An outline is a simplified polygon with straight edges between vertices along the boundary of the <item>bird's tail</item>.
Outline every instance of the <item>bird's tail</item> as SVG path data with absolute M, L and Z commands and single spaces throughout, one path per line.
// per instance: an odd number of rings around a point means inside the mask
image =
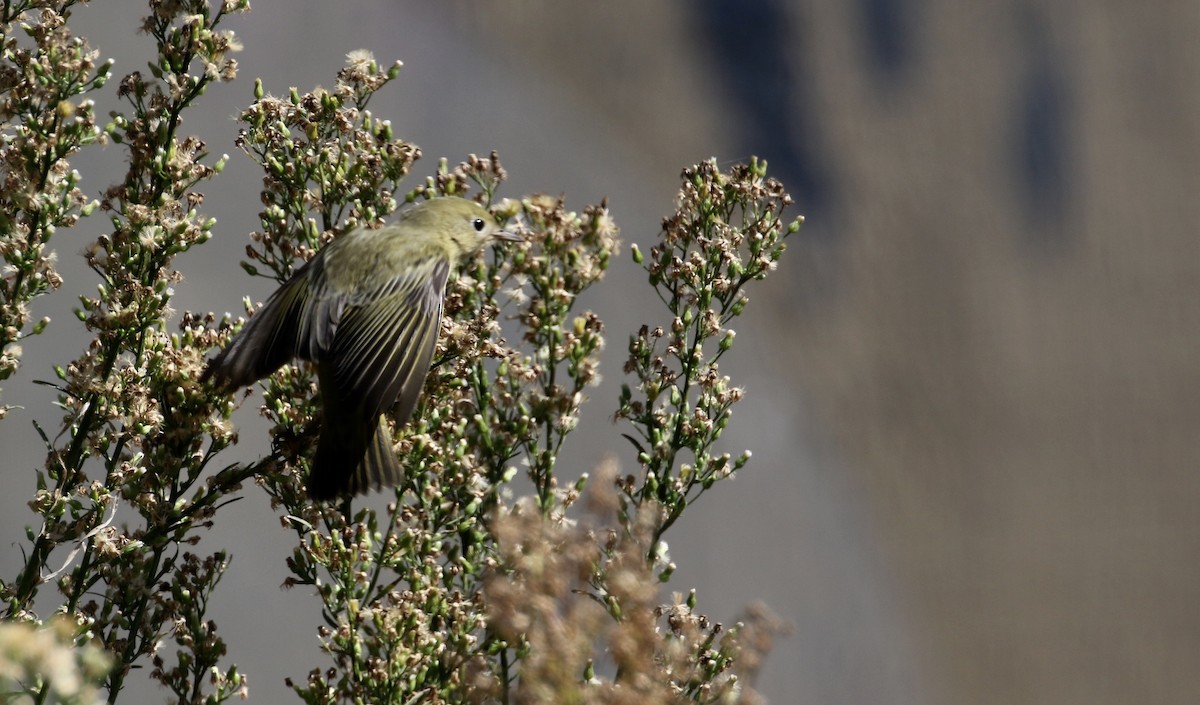
M 399 484 L 403 481 L 403 471 L 392 448 L 391 432 L 382 414 L 375 425 L 364 424 L 360 419 L 325 419 L 308 482 L 308 494 L 314 500 L 319 501 L 351 496 Z

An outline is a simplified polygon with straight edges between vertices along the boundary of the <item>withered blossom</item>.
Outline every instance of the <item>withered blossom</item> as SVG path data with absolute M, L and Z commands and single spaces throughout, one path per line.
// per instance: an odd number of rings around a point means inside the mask
M 117 94 L 126 104 L 104 129 L 95 124 L 91 100 L 74 97 L 102 87 L 109 73 L 83 41 L 71 36 L 65 25 L 73 1 L 56 2 L 4 4 L 4 13 L 30 13 L 20 18 L 32 47 L 5 36 L 5 61 L 0 63 L 0 83 L 5 86 L 0 154 L 9 183 L 0 198 L 13 199 L 0 230 L 6 264 L 2 309 L 5 352 L 11 352 L 27 320 L 26 301 L 59 283 L 46 242 L 56 227 L 68 226 L 98 206 L 106 211 L 112 229 L 85 248 L 85 259 L 99 280 L 81 300 L 76 316 L 93 338 L 78 358 L 54 369 L 62 424 L 57 433 L 38 430 L 48 452 L 31 507 L 41 515 L 41 529 L 32 533 L 23 569 L 14 581 L 0 584 L 8 619 L 37 620 L 33 600 L 48 584 L 58 589 L 77 644 L 97 643 L 113 657 L 114 664 L 99 681 L 111 700 L 121 692 L 133 667 L 151 663 L 151 676 L 176 693 L 203 693 L 219 701 L 242 692 L 245 682 L 234 666 L 225 663 L 224 645 L 204 616 L 207 600 L 227 562 L 221 552 L 203 558 L 186 550 L 211 520 L 218 499 L 252 473 L 236 467 L 214 476 L 204 471 L 211 458 L 233 439 L 213 418 L 213 404 L 195 390 L 201 351 L 222 339 L 212 322 L 184 316 L 176 333 L 170 332 L 172 287 L 181 277 L 173 267 L 174 256 L 208 240 L 215 221 L 199 212 L 204 197 L 194 188 L 217 173 L 202 139 L 177 133 L 181 114 L 213 81 L 233 79 L 233 62 L 223 55 L 237 48 L 227 31 L 216 28 L 226 13 L 246 10 L 247 2 L 227 3 L 216 11 L 202 1 L 154 2 L 143 25 L 159 51 L 150 80 L 135 71 L 120 82 Z M 129 171 L 96 202 L 87 203 L 65 159 L 83 145 L 108 139 L 126 147 Z M 21 685 L 38 702 L 52 694 L 53 683 L 35 678 Z M 5 15 L 2 28 L 7 32 L 19 18 Z M 160 647 L 169 638 L 177 649 Z
M 98 52 L 90 48 L 84 39 L 74 36 L 65 23 L 69 2 L 50 2 L 36 11 L 24 4 L 0 8 L 0 43 L 5 57 L 0 62 L 0 257 L 5 265 L 0 273 L 0 382 L 17 371 L 22 353 L 21 338 L 43 332 L 50 320 L 44 318 L 30 326 L 29 302 L 62 284 L 48 243 L 57 229 L 70 227 L 97 206 L 80 189 L 80 174 L 71 168 L 68 160 L 85 147 L 106 141 L 106 134 L 97 124 L 92 99 L 82 97 L 105 86 L 112 62 L 97 63 Z M 28 35 L 29 42 L 19 41 L 19 35 Z M 0 419 L 8 409 L 0 404 Z
M 727 453 L 714 453 L 714 446 L 744 392 L 719 372 L 718 360 L 734 346 L 735 332 L 729 325 L 749 301 L 745 288 L 752 281 L 764 278 L 775 266 L 785 250 L 785 238 L 799 230 L 803 217 L 785 221 L 782 213 L 793 201 L 777 180 L 766 176 L 766 162 L 755 160 L 723 174 L 713 159 L 684 170 L 675 212 L 663 220 L 661 240 L 646 254 L 634 248 L 634 261 L 643 267 L 671 317 L 667 327 L 642 327 L 629 341 L 625 373 L 634 376 L 634 385 L 623 385 L 616 417 L 630 422 L 635 434 L 627 436 L 643 469 L 643 482 L 622 484 L 627 499 L 636 506 L 651 501 L 663 505 L 657 533 L 666 531 L 692 501 L 718 481 L 732 476 L 750 460 L 749 450 L 734 459 Z

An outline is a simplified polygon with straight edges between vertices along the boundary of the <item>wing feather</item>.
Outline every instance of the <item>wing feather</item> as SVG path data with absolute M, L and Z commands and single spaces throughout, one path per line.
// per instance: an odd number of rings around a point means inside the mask
M 201 378 L 202 382 L 211 377 L 221 389 L 229 390 L 250 384 L 273 372 L 293 357 L 309 360 L 317 360 L 332 344 L 339 319 L 348 299 L 331 291 L 323 274 L 327 247 L 293 274 L 248 321 L 231 343 L 208 364 Z
M 335 377 L 334 386 L 343 399 L 352 400 L 366 418 L 370 419 L 396 404 L 396 418 L 399 423 L 406 422 L 413 410 L 427 374 L 439 331 L 442 298 L 449 269 L 448 261 L 438 259 L 426 261 L 377 290 L 346 305 L 338 322 L 328 356 Z

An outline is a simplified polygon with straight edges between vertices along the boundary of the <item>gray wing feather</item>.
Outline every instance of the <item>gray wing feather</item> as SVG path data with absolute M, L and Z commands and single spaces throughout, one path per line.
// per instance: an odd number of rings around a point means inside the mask
M 345 297 L 330 296 L 323 282 L 324 249 L 317 256 L 294 273 L 249 320 L 229 345 L 208 364 L 201 378 L 202 382 L 211 377 L 220 389 L 230 390 L 250 384 L 273 372 L 294 356 L 314 361 L 331 344 Z

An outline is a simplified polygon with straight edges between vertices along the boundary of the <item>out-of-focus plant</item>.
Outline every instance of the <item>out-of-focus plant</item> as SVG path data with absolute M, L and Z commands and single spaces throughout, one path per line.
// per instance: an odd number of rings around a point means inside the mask
M 632 337 L 616 417 L 629 425 L 641 475 L 618 476 L 612 462 L 593 480 L 560 461 L 598 371 L 605 326 L 595 313 L 578 309 L 579 295 L 599 282 L 618 252 L 617 229 L 605 203 L 570 211 L 560 197 L 497 198 L 505 173 L 495 155 L 440 167 L 415 189 L 401 187 L 421 153 L 368 110 L 371 97 L 397 76 L 400 66 L 381 67 L 366 52 L 353 52 L 331 88 L 273 96 L 258 82 L 235 145 L 263 168 L 261 228 L 250 236 L 243 270 L 282 282 L 325 244 L 353 227 L 378 225 L 402 203 L 450 193 L 477 198 L 525 239 L 479 255 L 450 277 L 437 352 L 417 412 L 392 438 L 407 477 L 384 510 L 312 504 L 302 489 L 322 412 L 314 376 L 304 364 L 289 364 L 261 383 L 262 413 L 272 424 L 273 451 L 258 462 L 216 469 L 211 460 L 237 438 L 229 420 L 243 394 L 218 399 L 197 383 L 205 351 L 226 344 L 240 322 L 186 313 L 169 333 L 175 255 L 207 240 L 214 225 L 196 188 L 221 170 L 200 138 L 178 134 L 181 117 L 211 82 L 233 79 L 235 40 L 219 24 L 246 1 L 152 0 L 143 28 L 159 46 L 148 77 L 130 73 L 117 90 L 127 107 L 102 131 L 90 132 L 128 147 L 129 171 L 100 201 L 113 227 L 87 250 L 87 262 L 100 278 L 97 295 L 82 297 L 78 317 L 94 338 L 83 355 L 56 372 L 63 427 L 41 435 L 49 453 L 31 505 L 43 524 L 29 533 L 24 570 L 0 588 L 8 620 L 41 622 L 33 600 L 52 581 L 75 645 L 95 643 L 112 657 L 102 683 L 109 702 L 117 700 L 132 669 L 143 663 L 180 703 L 219 702 L 246 691 L 245 677 L 230 663 L 206 607 L 228 563 L 225 551 L 199 556 L 188 549 L 250 476 L 268 493 L 284 527 L 298 538 L 286 584 L 314 590 L 325 624 L 318 636 L 332 661 L 291 686 L 306 703 L 573 702 L 752 702 L 747 682 L 775 627 L 765 615 L 728 630 L 698 614 L 695 591 L 663 604 L 657 587 L 672 575 L 664 534 L 702 493 L 746 464 L 715 447 L 742 392 L 717 371 L 717 361 L 733 347 L 732 321 L 746 304 L 745 288 L 773 269 L 798 221 L 781 220 L 790 200 L 758 160 L 723 173 L 710 161 L 686 170 L 677 206 L 648 256 L 632 249 L 666 308 Z M 48 679 L 19 682 L 18 687 L 42 703 L 59 691 Z M 50 283 L 44 237 L 23 256 Z M 68 178 L 72 190 L 61 211 L 73 218 L 89 208 Z M 78 87 L 95 89 L 105 71 L 87 63 Z M 531 490 L 522 497 L 514 480 L 523 473 Z M 575 506 L 589 484 L 590 512 Z M 13 273 L 25 292 L 33 275 Z M 2 302 L 24 311 L 15 294 Z
M 661 601 L 654 563 L 645 559 L 659 529 L 660 513 L 648 505 L 630 511 L 623 509 L 619 489 L 623 485 L 614 459 L 603 464 L 588 492 L 584 522 L 548 521 L 519 509 L 499 517 L 495 525 L 498 555 L 483 590 L 491 629 L 504 640 L 520 645 L 515 680 L 502 680 L 494 670 L 475 673 L 475 701 L 550 704 L 563 702 L 622 705 L 666 705 L 676 703 L 755 703 L 760 700 L 749 685 L 781 624 L 766 607 L 756 606 L 730 630 L 697 612 L 697 592 L 675 593 L 668 604 Z
M 67 705 L 90 705 L 101 702 L 99 683 L 109 669 L 111 658 L 95 644 L 76 646 L 75 625 L 68 619 L 60 617 L 41 627 L 25 622 L 0 622 L 0 702 L 22 702 L 20 695 L 32 689 L 37 689 L 46 693 L 51 702 Z

